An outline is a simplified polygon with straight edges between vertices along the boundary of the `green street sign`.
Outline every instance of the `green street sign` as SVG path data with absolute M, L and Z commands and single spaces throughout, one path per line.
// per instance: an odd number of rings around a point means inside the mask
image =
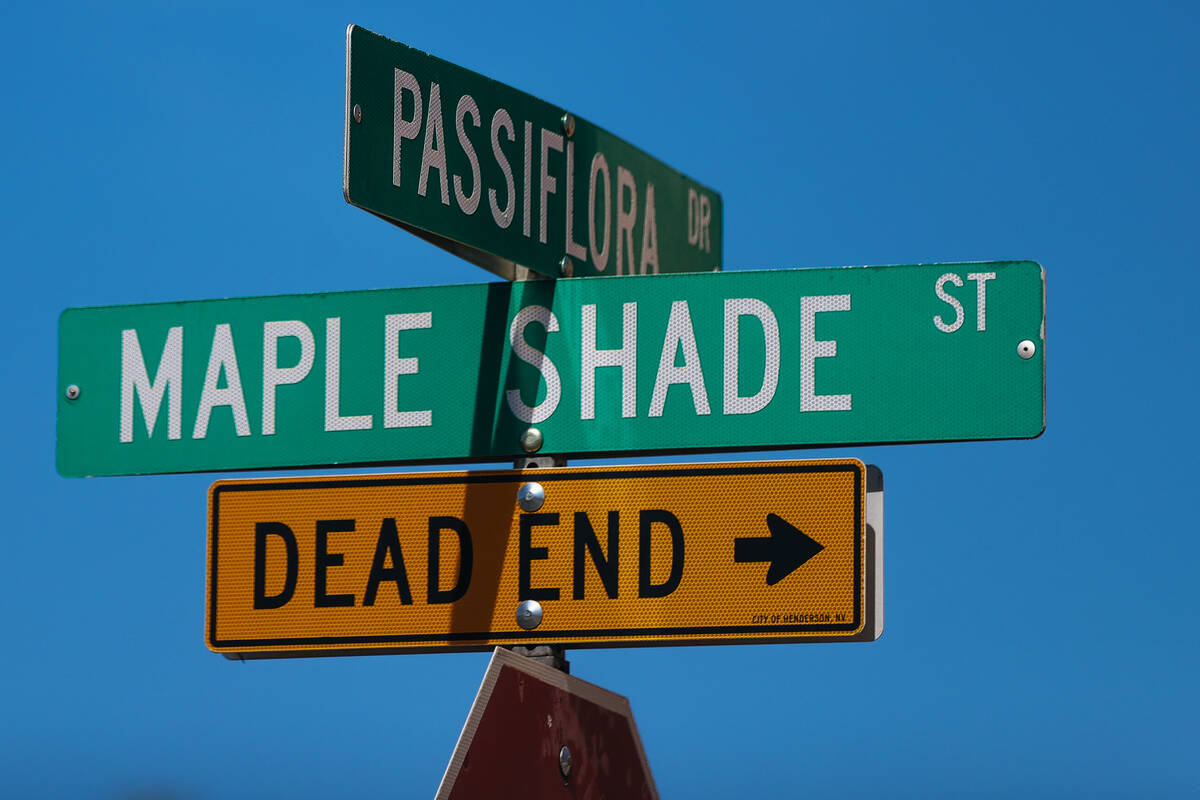
M 346 200 L 505 278 L 524 277 L 526 269 L 550 277 L 713 271 L 722 265 L 722 204 L 720 195 L 574 113 L 420 51 L 352 25 L 347 29 L 346 117 L 343 183 Z
M 543 452 L 572 456 L 769 449 L 829 445 L 1036 437 L 1044 428 L 1044 272 L 1033 261 L 909 266 L 770 270 L 484 284 L 70 309 L 60 316 L 57 465 L 65 476 L 106 475 L 341 465 L 504 460 L 525 455 L 520 443 L 531 426 L 540 430 Z

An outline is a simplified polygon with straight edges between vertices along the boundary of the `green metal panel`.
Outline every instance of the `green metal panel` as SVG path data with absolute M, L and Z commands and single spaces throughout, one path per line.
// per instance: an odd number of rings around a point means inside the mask
M 347 30 L 346 129 L 344 189 L 346 200 L 505 277 L 514 277 L 514 264 L 557 278 L 565 255 L 575 276 L 711 271 L 721 268 L 722 206 L 720 195 L 572 112 L 573 126 L 563 123 L 568 111 L 463 68 L 353 25 Z
M 523 407 L 544 436 L 543 452 L 573 456 L 1035 437 L 1044 429 L 1044 272 L 1033 262 L 751 271 L 484 284 L 70 309 L 60 316 L 58 467 L 62 475 L 79 476 L 356 464 L 502 460 L 522 455 L 518 440 L 531 423 L 516 414 Z M 269 376 L 275 387 L 274 433 L 264 435 L 264 384 Z M 160 393 L 154 427 L 149 436 L 144 405 Z M 267 330 L 281 331 L 274 358 L 265 359 Z M 339 354 L 328 347 L 331 324 L 339 329 Z M 1036 349 L 1028 359 L 1017 351 L 1026 340 Z M 595 338 L 584 326 L 594 310 Z M 585 411 L 588 395 L 594 398 L 592 419 Z M 208 427 L 196 424 L 208 406 Z M 398 315 L 388 338 L 388 315 Z

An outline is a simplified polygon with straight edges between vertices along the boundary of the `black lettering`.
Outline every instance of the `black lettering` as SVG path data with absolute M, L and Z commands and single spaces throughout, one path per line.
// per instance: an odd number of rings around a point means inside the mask
M 541 588 L 531 588 L 531 560 L 548 559 L 548 547 L 532 547 L 531 534 L 533 526 L 559 525 L 559 513 L 524 514 L 520 514 L 519 532 L 519 593 L 518 600 L 559 600 L 559 589 L 551 587 Z
M 354 594 L 337 594 L 331 595 L 327 593 L 327 567 L 343 566 L 344 557 L 342 553 L 328 553 L 328 534 L 332 532 L 352 532 L 355 527 L 355 521 L 351 519 L 341 520 L 317 520 L 316 525 L 316 544 L 314 586 L 314 608 L 354 606 Z
M 448 516 L 429 517 L 428 524 L 428 539 L 427 596 L 429 604 L 442 604 L 454 602 L 462 598 L 468 590 L 473 570 L 473 547 L 470 532 L 465 522 L 457 518 Z M 442 530 L 451 530 L 456 533 L 459 543 L 459 567 L 457 580 L 454 586 L 447 590 L 440 590 L 440 540 Z
M 582 512 L 576 512 L 574 516 L 574 578 L 573 599 L 583 599 L 585 595 L 585 567 L 584 560 L 585 550 L 588 552 L 604 587 L 606 595 L 610 598 L 618 598 L 619 586 L 619 511 L 608 511 L 607 558 L 602 553 L 597 535 L 586 514 Z
M 642 510 L 639 515 L 639 597 L 665 597 L 677 589 L 682 577 L 684 561 L 684 540 L 681 526 L 677 518 L 666 510 Z M 660 584 L 653 584 L 651 580 L 651 547 L 652 531 L 651 526 L 655 523 L 665 525 L 670 533 L 672 546 L 672 559 L 670 572 L 666 580 Z
M 383 581 L 395 582 L 401 603 L 407 605 L 413 602 L 398 534 L 395 518 L 385 518 L 382 522 L 370 573 L 362 602 L 362 606 L 374 606 L 379 584 Z M 392 561 L 392 568 L 384 567 L 389 553 Z
M 255 527 L 254 598 L 253 608 L 258 609 L 273 609 L 283 607 L 292 597 L 296 588 L 298 568 L 298 549 L 295 534 L 287 525 L 277 522 L 259 522 Z M 286 575 L 283 587 L 278 594 L 270 596 L 265 594 L 267 536 L 277 536 L 283 541 L 286 552 Z

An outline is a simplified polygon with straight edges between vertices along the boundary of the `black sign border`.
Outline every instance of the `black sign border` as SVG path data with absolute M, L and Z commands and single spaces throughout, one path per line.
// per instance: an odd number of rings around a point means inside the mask
M 208 565 L 208 614 L 205 639 L 210 649 L 234 659 L 483 651 L 499 646 L 551 644 L 583 648 L 773 643 L 863 640 L 869 626 L 863 616 L 863 603 L 867 588 L 863 582 L 864 532 L 863 506 L 866 477 L 858 463 L 812 461 L 808 462 L 757 462 L 698 465 L 641 465 L 582 471 L 555 468 L 521 471 L 481 471 L 449 476 L 441 473 L 332 477 L 316 480 L 259 480 L 248 483 L 215 483 L 210 491 Z M 219 639 L 217 635 L 217 563 L 220 497 L 226 493 L 390 486 L 453 485 L 515 482 L 535 478 L 540 482 L 629 478 L 831 473 L 844 471 L 854 476 L 855 587 L 853 620 L 845 623 L 814 623 L 597 629 L 547 632 L 529 631 L 475 632 L 392 635 Z M 286 651 L 225 652 L 233 647 L 296 647 Z M 753 638 L 753 634 L 778 634 L 827 633 L 830 638 L 809 636 Z M 634 636 L 662 636 L 664 641 L 609 639 L 596 642 L 595 637 L 629 637 Z M 732 641 L 690 637 L 746 634 L 749 638 Z M 878 470 L 867 466 L 867 478 Z M 439 642 L 435 645 L 422 646 L 421 642 Z M 408 646 L 388 648 L 387 644 Z M 304 645 L 319 649 L 303 650 Z

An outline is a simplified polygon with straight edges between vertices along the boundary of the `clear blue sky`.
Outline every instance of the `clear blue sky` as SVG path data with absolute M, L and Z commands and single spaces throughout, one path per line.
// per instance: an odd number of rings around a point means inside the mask
M 0 203 L 5 342 L 0 352 L 5 527 L 0 588 L 0 794 L 15 797 L 425 797 L 433 795 L 488 660 L 485 653 L 231 663 L 203 646 L 206 490 L 215 475 L 63 479 L 54 470 L 57 314 L 72 306 L 486 281 L 490 276 L 346 204 L 341 195 L 345 26 L 353 22 L 578 111 L 723 193 L 728 268 L 1036 259 L 1048 270 L 1048 428 L 1039 440 L 810 451 L 807 456 L 853 455 L 881 466 L 886 477 L 886 633 L 877 643 L 572 651 L 573 673 L 630 697 L 662 796 L 1176 797 L 1200 792 L 1196 560 L 1197 336 L 1190 320 L 1197 292 L 1200 15 L 1190 4 L 1020 3 L 793 4 L 612 2 L 578 9 L 570 4 L 342 4 L 323 12 L 292 4 L 27 5 L 1 12 L 3 198 Z

